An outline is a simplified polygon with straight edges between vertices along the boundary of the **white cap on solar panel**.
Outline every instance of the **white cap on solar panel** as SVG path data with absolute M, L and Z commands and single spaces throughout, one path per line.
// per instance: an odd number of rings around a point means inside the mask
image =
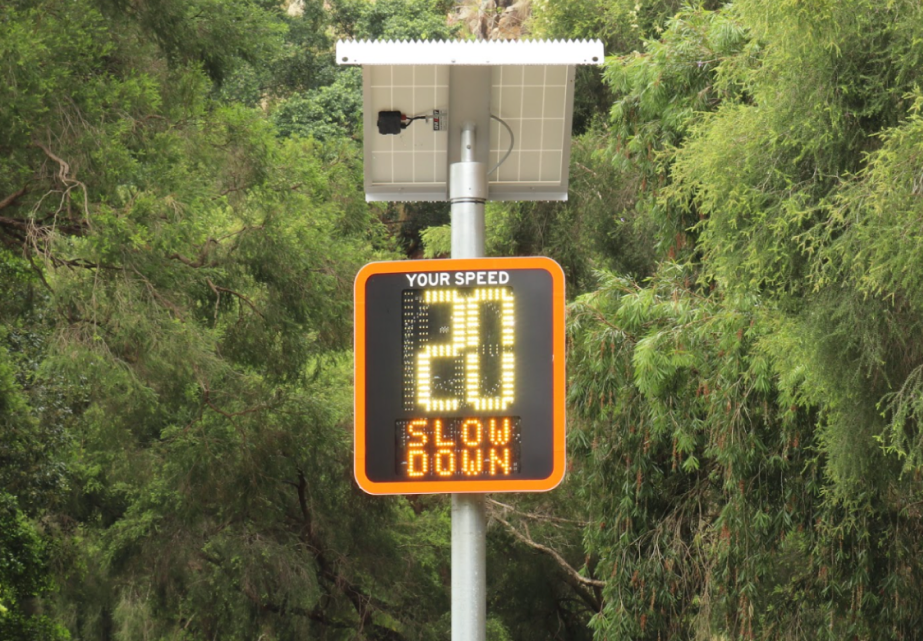
M 436 41 L 350 41 L 338 41 L 336 50 L 337 60 L 340 64 L 379 65 L 417 65 L 424 61 L 436 65 L 487 65 L 502 64 L 525 65 L 556 65 L 601 64 L 603 60 L 603 47 L 601 41 L 595 40 L 561 41 L 528 40 Z
M 575 64 L 602 64 L 603 47 L 600 41 L 519 41 L 407 42 L 341 41 L 336 44 L 338 63 L 363 65 L 365 182 L 367 200 L 402 201 L 447 201 L 450 140 L 461 129 L 458 114 L 482 102 L 485 113 L 479 119 L 488 135 L 479 137 L 479 144 L 489 144 L 481 158 L 492 168 L 501 163 L 488 177 L 488 200 L 566 200 L 574 86 Z M 483 68 L 483 72 L 464 72 L 461 68 Z

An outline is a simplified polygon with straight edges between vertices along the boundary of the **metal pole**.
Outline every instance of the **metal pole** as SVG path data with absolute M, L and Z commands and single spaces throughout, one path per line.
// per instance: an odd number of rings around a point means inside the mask
M 486 641 L 486 519 L 484 494 L 452 494 L 451 614 L 452 641 Z M 475 162 L 475 124 L 468 122 L 461 127 L 461 162 L 451 165 L 449 186 L 451 206 L 452 258 L 476 258 L 484 256 L 484 206 L 487 196 L 486 164 Z

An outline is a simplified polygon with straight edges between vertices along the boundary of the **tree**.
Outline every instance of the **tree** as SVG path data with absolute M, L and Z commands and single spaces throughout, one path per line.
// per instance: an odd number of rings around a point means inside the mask
M 38 599 L 54 586 L 49 566 L 48 541 L 41 536 L 34 519 L 50 501 L 48 493 L 60 488 L 60 481 L 49 455 L 52 443 L 41 443 L 42 431 L 34 420 L 20 386 L 15 379 L 15 371 L 9 351 L 0 343 L 0 431 L 3 435 L 0 445 L 0 553 L 0 637 L 28 640 L 66 638 L 63 630 L 39 610 Z M 6 338 L 6 330 L 0 327 L 0 338 Z
M 905 2 L 882 7 L 864 2 L 766 5 L 742 0 L 713 12 L 692 6 L 673 18 L 641 54 L 610 62 L 608 76 L 618 95 L 612 114 L 616 166 L 642 175 L 641 213 L 658 224 L 662 259 L 649 283 L 611 274 L 572 307 L 571 393 L 581 488 L 592 511 L 587 550 L 599 557 L 598 574 L 607 577 L 603 613 L 593 622 L 598 638 L 688 638 L 694 635 L 733 638 L 911 638 L 922 616 L 911 597 L 920 591 L 919 539 L 916 396 L 919 334 L 915 270 L 908 261 L 915 237 L 906 225 L 918 215 L 910 151 L 918 139 L 917 97 L 919 43 L 910 35 L 920 19 L 919 7 Z
M 28 574 L 3 574 L 3 606 L 18 617 L 19 604 L 40 594 L 43 611 L 77 636 L 102 639 L 146 636 L 216 637 L 431 638 L 445 608 L 444 533 L 407 560 L 397 551 L 442 518 L 444 509 L 417 514 L 403 500 L 371 501 L 357 491 L 350 475 L 350 294 L 353 273 L 367 260 L 394 255 L 384 229 L 363 199 L 356 146 L 335 136 L 322 143 L 280 136 L 263 111 L 229 99 L 217 88 L 264 51 L 277 51 L 285 22 L 273 9 L 254 4 L 241 8 L 229 32 L 211 6 L 186 16 L 186 6 L 130 7 L 50 0 L 37 7 L 4 6 L 3 68 L 11 90 L 4 98 L 2 209 L 3 262 L 24 274 L 21 285 L 4 289 L 4 300 L 45 321 L 31 329 L 42 340 L 33 374 L 18 360 L 12 375 L 29 377 L 31 400 L 52 387 L 71 411 L 64 421 L 52 421 L 54 408 L 36 402 L 22 410 L 24 425 L 51 425 L 65 429 L 64 449 L 53 454 L 71 490 L 65 500 L 36 510 L 41 523 L 67 523 L 47 546 L 18 505 L 27 492 L 13 484 L 2 547 Z M 210 41 L 236 30 L 247 32 L 241 43 L 223 42 L 212 51 Z M 49 594 L 51 568 L 59 589 Z

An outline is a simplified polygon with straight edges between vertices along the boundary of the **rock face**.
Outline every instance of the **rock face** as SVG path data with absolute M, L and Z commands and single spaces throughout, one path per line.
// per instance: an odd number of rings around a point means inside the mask
M 531 0 L 475 0 L 462 4 L 459 8 L 455 20 L 464 24 L 465 28 L 480 39 L 489 40 L 497 40 L 518 39 L 529 34 L 529 27 L 528 22 L 531 15 Z
M 286 0 L 283 6 L 286 12 L 290 16 L 299 16 L 303 15 L 304 11 L 304 0 Z

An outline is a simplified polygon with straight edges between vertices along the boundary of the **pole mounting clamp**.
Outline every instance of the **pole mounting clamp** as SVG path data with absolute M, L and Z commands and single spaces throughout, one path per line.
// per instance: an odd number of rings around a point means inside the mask
M 450 203 L 483 203 L 487 200 L 488 192 L 488 186 L 486 174 L 486 167 L 484 163 L 463 161 L 450 165 L 449 197 Z

